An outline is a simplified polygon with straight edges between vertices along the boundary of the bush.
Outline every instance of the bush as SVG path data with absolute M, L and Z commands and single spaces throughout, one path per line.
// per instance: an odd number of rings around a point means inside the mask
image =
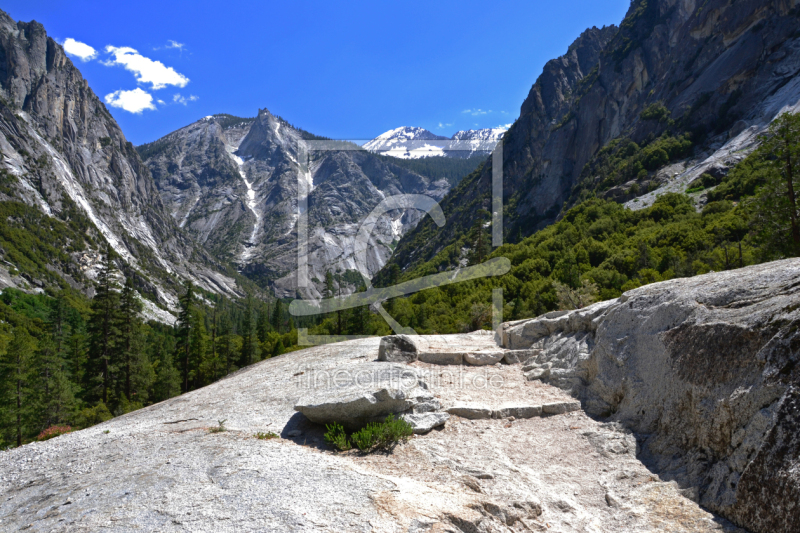
M 670 116 L 670 111 L 660 101 L 650 105 L 641 112 L 640 117 L 643 120 L 656 120 L 660 122 L 667 120 Z
M 73 425 L 81 429 L 85 428 L 110 420 L 113 416 L 106 405 L 102 401 L 93 407 L 82 409 L 73 419 Z
M 332 446 L 341 451 L 345 451 L 351 449 L 351 445 L 349 441 L 342 425 L 335 422 L 326 426 L 327 431 L 324 435 L 324 440 Z
M 353 434 L 348 438 L 342 425 L 337 423 L 326 425 L 327 432 L 324 437 L 329 444 L 341 451 L 349 450 L 354 446 L 364 453 L 380 449 L 389 450 L 399 443 L 408 439 L 414 433 L 411 425 L 401 418 L 396 418 L 391 414 L 382 422 L 373 422 Z
M 377 422 L 370 423 L 366 427 L 350 436 L 353 442 L 362 452 L 368 452 L 374 449 L 391 449 L 398 443 L 405 440 L 413 434 L 413 429 L 409 423 L 402 419 L 395 419 L 393 415 L 389 415 L 383 423 Z
M 62 426 L 51 426 L 44 430 L 37 436 L 35 440 L 40 441 L 45 441 L 58 436 L 71 432 L 72 428 L 67 425 Z

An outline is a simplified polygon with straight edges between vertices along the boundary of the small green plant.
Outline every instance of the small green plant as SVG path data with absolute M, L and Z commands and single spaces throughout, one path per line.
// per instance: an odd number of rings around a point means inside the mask
M 103 433 L 105 434 L 109 434 L 110 432 L 110 430 L 104 430 Z
M 365 453 L 377 449 L 389 450 L 400 442 L 408 439 L 413 433 L 413 429 L 411 425 L 401 418 L 397 419 L 391 414 L 382 422 L 374 422 L 367 424 L 367 426 L 351 435 L 352 443 L 360 450 Z
M 255 435 L 256 438 L 260 440 L 268 440 L 278 438 L 280 437 L 276 433 L 269 431 L 271 432 L 257 432 Z
M 218 425 L 219 426 L 210 428 L 209 431 L 211 433 L 219 433 L 224 432 L 228 429 L 224 426 L 226 419 L 222 419 L 224 420 L 218 420 Z
M 351 449 L 352 447 L 349 441 L 342 425 L 335 422 L 326 426 L 327 431 L 324 435 L 324 439 L 327 443 L 341 451 L 345 451 Z

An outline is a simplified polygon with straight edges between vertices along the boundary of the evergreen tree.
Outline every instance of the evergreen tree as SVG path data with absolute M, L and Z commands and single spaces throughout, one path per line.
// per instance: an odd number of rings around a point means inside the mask
M 7 428 L 18 446 L 22 445 L 23 437 L 36 432 L 35 420 L 39 407 L 36 403 L 34 352 L 36 348 L 36 341 L 23 326 L 19 326 L 14 329 L 13 336 L 5 353 L 0 361 L 0 380 L 6 393 L 4 397 L 4 410 L 10 424 Z
M 760 241 L 765 245 L 768 257 L 787 257 L 800 255 L 800 215 L 796 196 L 800 185 L 800 114 L 784 113 L 770 125 L 768 134 L 759 150 L 765 153 L 770 163 L 771 171 L 767 174 L 766 183 L 762 186 L 756 199 L 756 211 L 755 218 Z
M 115 369 L 111 366 L 115 340 L 118 336 L 117 322 L 116 317 L 118 310 L 119 297 L 118 292 L 119 288 L 115 280 L 117 272 L 114 262 L 116 255 L 109 244 L 106 250 L 97 279 L 96 292 L 91 305 L 91 316 L 87 326 L 89 338 L 89 349 L 86 374 L 89 397 L 93 400 L 99 399 L 107 404 L 109 400 L 109 390 L 112 384 L 112 376 Z
M 272 316 L 272 325 L 276 332 L 280 333 L 282 330 L 282 322 L 283 316 L 282 303 L 280 299 L 277 299 L 274 306 Z
M 119 379 L 117 384 L 118 394 L 123 394 L 127 401 L 140 403 L 147 399 L 142 397 L 148 385 L 148 371 L 149 364 L 144 359 L 145 355 L 142 351 L 142 323 L 140 317 L 142 306 L 135 291 L 132 278 L 127 278 L 120 297 L 120 304 L 117 319 L 117 325 L 118 337 L 114 352 L 115 366 L 118 370 Z
M 180 299 L 180 309 L 177 323 L 176 340 L 176 352 L 177 358 L 181 361 L 183 378 L 183 392 L 189 392 L 190 355 L 191 349 L 191 330 L 194 323 L 193 317 L 194 313 L 194 288 L 192 282 L 188 281 L 186 284 L 186 290 L 184 294 Z
M 68 377 L 65 360 L 58 351 L 58 346 L 54 338 L 49 335 L 43 335 L 39 341 L 39 348 L 35 355 L 35 369 L 36 378 L 33 383 L 39 395 L 37 403 L 39 407 L 39 424 L 42 429 L 55 425 L 66 422 L 74 410 L 75 402 L 72 386 Z
M 181 377 L 180 373 L 174 364 L 173 353 L 175 353 L 175 339 L 172 335 L 153 332 L 149 344 L 151 348 L 150 360 L 153 361 L 152 365 L 155 372 L 155 375 L 150 396 L 151 401 L 162 401 L 181 394 Z
M 258 315 L 257 331 L 259 343 L 263 343 L 267 340 L 269 332 L 271 331 L 270 318 L 270 314 L 269 305 L 265 304 L 261 310 Z
M 473 244 L 473 249 L 469 259 L 470 265 L 476 265 L 482 263 L 491 252 L 491 245 L 485 226 L 485 220 L 490 214 L 485 210 L 481 208 L 478 212 L 478 217 L 471 233 L 471 237 Z
M 205 317 L 203 312 L 196 309 L 192 316 L 192 325 L 190 329 L 189 352 L 189 358 L 190 378 L 193 389 L 200 387 L 210 382 L 207 377 L 209 374 L 209 366 L 207 344 L 208 335 L 205 326 Z
M 252 298 L 248 293 L 245 303 L 245 310 L 242 322 L 241 334 L 242 338 L 242 351 L 240 360 L 242 366 L 250 365 L 258 360 L 258 346 L 257 346 L 253 316 L 253 302 Z

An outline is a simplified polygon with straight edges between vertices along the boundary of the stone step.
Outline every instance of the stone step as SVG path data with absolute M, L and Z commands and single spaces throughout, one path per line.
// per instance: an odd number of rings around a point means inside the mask
M 446 409 L 446 412 L 451 415 L 473 420 L 482 419 L 496 419 L 512 417 L 519 419 L 562 414 L 569 412 L 576 411 L 581 409 L 581 405 L 579 401 L 575 400 L 573 401 L 552 402 L 539 405 L 509 405 L 494 409 L 480 404 L 458 403 Z

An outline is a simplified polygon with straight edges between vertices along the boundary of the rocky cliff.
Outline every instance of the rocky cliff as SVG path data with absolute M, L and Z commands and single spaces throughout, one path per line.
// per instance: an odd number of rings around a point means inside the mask
M 800 100 L 800 67 L 795 50 L 800 45 L 798 12 L 795 1 L 749 0 L 745 1 L 713 0 L 702 3 L 691 0 L 634 0 L 619 28 L 589 29 L 574 42 L 563 57 L 548 62 L 520 109 L 520 117 L 503 137 L 504 229 L 507 240 L 516 240 L 553 221 L 564 208 L 592 193 L 622 201 L 631 200 L 630 207 L 647 205 L 663 190 L 683 190 L 692 179 L 712 168 L 723 173 L 752 149 L 760 132 L 781 110 L 794 109 Z M 479 206 L 489 210 L 492 168 L 491 158 L 481 172 L 468 177 L 443 203 L 448 226 L 433 239 L 417 242 L 414 236 L 433 229 L 427 221 L 398 245 L 395 258 L 402 267 L 431 257 L 473 224 L 472 214 Z M 602 163 L 611 155 L 623 158 L 626 150 L 641 150 L 652 157 L 635 171 L 603 173 Z M 661 152 L 657 141 L 666 143 L 669 138 L 688 143 L 676 150 Z M 646 193 L 637 203 L 632 197 Z M 456 210 L 468 204 L 476 208 Z
M 642 461 L 663 478 L 674 480 L 704 506 L 753 531 L 787 532 L 800 530 L 800 512 L 796 503 L 800 494 L 800 454 L 798 345 L 800 260 L 795 259 L 656 284 L 627 292 L 617 300 L 599 303 L 579 311 L 549 313 L 541 318 L 506 324 L 503 334 L 505 347 L 537 351 L 524 368 L 529 378 L 558 386 L 580 399 L 587 413 L 622 424 L 636 433 Z
M 260 111 L 257 118 L 238 122 L 224 115 L 207 117 L 140 149 L 174 220 L 197 239 L 224 257 L 232 259 L 243 273 L 265 285 L 269 283 L 280 297 L 297 296 L 298 243 L 297 226 L 301 203 L 307 204 L 308 242 L 306 258 L 310 283 L 305 298 L 320 298 L 327 270 L 346 276 L 338 283 L 344 295 L 352 291 L 362 282 L 353 254 L 356 236 L 362 222 L 387 197 L 402 194 L 423 194 L 439 201 L 450 187 L 446 180 L 433 180 L 348 144 L 341 150 L 318 150 L 313 141 L 318 138 L 294 127 L 265 109 Z M 391 255 L 393 245 L 421 218 L 418 212 L 394 209 L 378 219 L 369 241 L 365 274 L 370 277 L 382 267 Z
M 2 153 L 3 187 L 0 199 L 25 202 L 52 217 L 68 220 L 71 213 L 86 218 L 132 269 L 139 272 L 139 288 L 170 306 L 175 300 L 174 295 L 179 279 L 190 279 L 207 290 L 231 295 L 237 293 L 234 279 L 221 273 L 223 267 L 179 229 L 166 211 L 149 172 L 112 117 L 64 52 L 39 23 L 17 23 L 0 11 L 0 149 Z M 82 265 L 91 278 L 98 249 L 72 250 L 76 264 L 79 257 L 91 259 Z M 76 287 L 82 287 L 78 274 L 65 276 Z M 66 275 L 67 265 L 51 265 Z

